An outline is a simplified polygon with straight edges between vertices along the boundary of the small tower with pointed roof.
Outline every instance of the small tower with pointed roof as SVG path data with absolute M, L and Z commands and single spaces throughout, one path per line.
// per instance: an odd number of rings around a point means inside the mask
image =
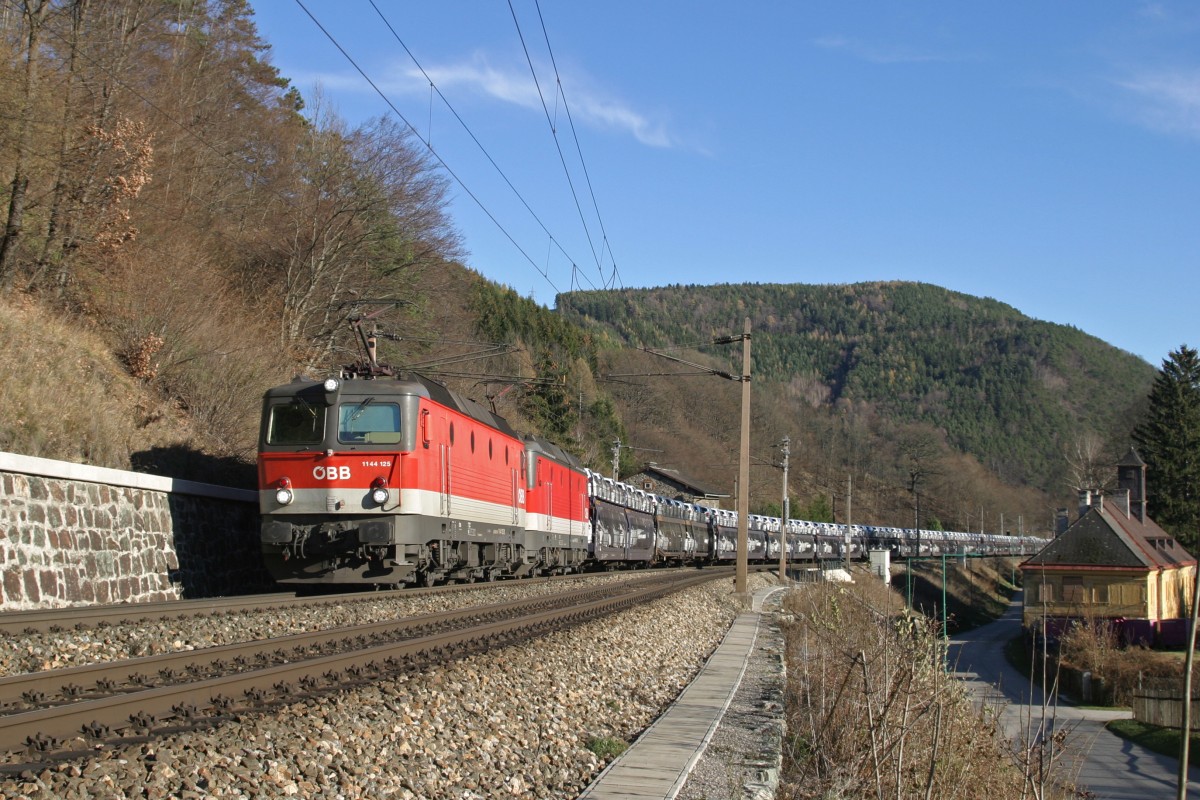
M 1117 462 L 1118 486 L 1119 490 L 1127 490 L 1131 512 L 1139 521 L 1146 522 L 1146 465 L 1134 448 L 1130 447 L 1128 453 Z

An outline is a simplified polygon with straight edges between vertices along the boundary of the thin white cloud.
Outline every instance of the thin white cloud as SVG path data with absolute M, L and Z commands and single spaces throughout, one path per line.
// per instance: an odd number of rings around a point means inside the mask
M 541 112 L 542 108 L 537 89 L 528 70 L 495 68 L 479 55 L 469 62 L 425 68 L 428 76 L 439 89 L 451 97 L 455 89 L 479 92 L 496 100 Z M 564 80 L 564 84 L 568 86 L 567 99 L 573 117 L 577 123 L 628 133 L 638 141 L 649 146 L 665 148 L 675 146 L 676 142 L 662 122 L 655 121 L 621 101 L 589 88 L 586 80 Z M 414 69 L 407 71 L 409 79 L 424 81 L 424 76 Z M 554 83 L 542 80 L 542 92 L 554 92 Z M 553 95 L 546 97 L 547 104 L 554 107 Z
M 537 89 L 527 67 L 496 68 L 483 55 L 476 55 L 468 61 L 436 66 L 425 65 L 425 75 L 410 62 L 371 77 L 375 84 L 387 96 L 428 94 L 430 80 L 457 106 L 456 95 L 461 97 L 464 92 L 480 94 L 498 101 L 541 113 L 542 108 Z M 670 132 L 665 122 L 655 120 L 624 102 L 593 88 L 586 77 L 572 75 L 563 79 L 572 116 L 576 123 L 602 129 L 622 132 L 651 147 L 670 148 L 684 146 L 683 142 Z M 375 90 L 357 73 L 312 73 L 300 71 L 293 75 L 293 84 L 300 86 L 321 86 L 326 92 L 375 94 Z M 539 69 L 543 92 L 554 92 L 556 84 L 543 78 L 551 71 Z M 547 104 L 554 108 L 554 97 L 552 93 L 546 97 Z
M 1134 121 L 1150 129 L 1173 134 L 1200 138 L 1200 68 L 1189 68 L 1145 72 L 1127 79 L 1116 81 L 1117 85 L 1131 94 L 1134 101 L 1131 113 Z
M 1168 13 L 1165 7 L 1159 2 L 1147 2 L 1140 6 L 1137 12 L 1139 16 L 1156 20 L 1164 20 L 1168 18 Z
M 449 66 L 427 67 L 426 73 L 435 85 L 447 94 L 457 87 L 478 91 L 501 101 L 532 109 L 541 109 L 536 88 L 528 74 L 520 75 L 495 69 L 478 57 L 471 62 Z M 424 76 L 413 67 L 407 70 L 407 76 L 415 81 L 424 81 Z
M 886 64 L 940 62 L 953 62 L 969 60 L 966 56 L 926 51 L 902 45 L 891 45 L 872 43 L 857 39 L 836 35 L 819 37 L 811 42 L 815 45 L 823 49 L 845 53 L 853 57 L 873 63 Z

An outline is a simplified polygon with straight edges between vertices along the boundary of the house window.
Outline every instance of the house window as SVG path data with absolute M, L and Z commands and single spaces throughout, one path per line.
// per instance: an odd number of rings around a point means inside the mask
M 1092 587 L 1092 601 L 1096 604 L 1107 605 L 1109 602 L 1109 586 L 1106 584 L 1101 584 Z
M 1054 585 L 1051 583 L 1037 583 L 1039 601 L 1045 603 L 1049 603 L 1054 601 Z
M 1081 577 L 1064 577 L 1062 587 L 1062 598 L 1065 603 L 1081 604 L 1086 602 L 1085 588 Z

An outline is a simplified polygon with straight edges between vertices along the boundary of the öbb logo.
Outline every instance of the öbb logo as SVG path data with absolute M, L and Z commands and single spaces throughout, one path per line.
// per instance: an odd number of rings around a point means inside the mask
M 349 466 L 331 467 L 316 466 L 313 470 L 314 478 L 319 481 L 326 481 L 349 480 L 351 477 L 351 471 Z

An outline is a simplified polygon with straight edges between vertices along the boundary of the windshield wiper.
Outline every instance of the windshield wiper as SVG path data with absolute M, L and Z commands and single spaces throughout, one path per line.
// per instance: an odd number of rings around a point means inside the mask
M 316 409 L 302 396 L 297 395 L 293 398 L 295 402 L 303 407 L 309 413 L 311 417 L 315 419 L 317 415 Z
M 365 410 L 367 406 L 371 404 L 376 399 L 372 396 L 363 400 L 355 409 L 350 416 L 348 420 L 352 421 L 357 420 Z

